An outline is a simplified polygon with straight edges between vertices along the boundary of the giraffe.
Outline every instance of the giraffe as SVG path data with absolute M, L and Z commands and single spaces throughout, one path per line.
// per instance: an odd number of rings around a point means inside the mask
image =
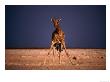
M 53 60 L 54 62 L 55 53 L 55 49 L 58 53 L 59 60 L 59 64 L 61 64 L 61 53 L 64 49 L 66 55 L 69 59 L 71 63 L 72 64 L 73 64 L 71 60 L 70 59 L 69 55 L 66 50 L 65 39 L 65 35 L 59 24 L 61 20 L 62 19 L 58 18 L 57 19 L 53 17 L 52 16 L 51 20 L 55 28 L 55 29 L 52 34 L 51 42 L 51 46 L 49 51 L 48 54 L 48 56 L 53 49 Z M 45 65 L 46 62 L 46 58 L 45 56 L 44 63 Z

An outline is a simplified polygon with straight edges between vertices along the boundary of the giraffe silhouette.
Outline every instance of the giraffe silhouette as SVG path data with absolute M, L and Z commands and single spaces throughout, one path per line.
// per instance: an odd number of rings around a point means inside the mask
M 65 35 L 59 24 L 61 20 L 62 19 L 58 18 L 52 17 L 51 20 L 55 28 L 55 29 L 52 34 L 51 42 L 51 46 L 49 51 L 48 54 L 48 56 L 53 49 L 53 62 L 55 58 L 54 59 L 56 52 L 55 54 L 55 49 L 58 53 L 59 61 L 59 64 L 61 64 L 61 53 L 64 49 L 66 55 L 69 59 L 71 63 L 72 64 L 73 64 L 69 56 L 69 55 L 66 50 L 65 39 Z M 45 56 L 44 63 L 45 65 L 46 62 L 46 58 Z

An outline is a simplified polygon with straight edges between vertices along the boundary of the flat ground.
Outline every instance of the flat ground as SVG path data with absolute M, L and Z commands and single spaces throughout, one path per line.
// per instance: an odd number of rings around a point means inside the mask
M 58 54 L 55 54 L 55 58 L 53 62 L 53 56 L 51 51 L 51 53 L 48 57 L 47 54 L 49 50 L 50 49 L 6 49 L 5 60 L 5 69 L 8 70 L 25 70 L 29 69 L 28 70 L 32 69 L 39 70 L 105 70 L 106 68 L 106 49 L 67 49 L 67 51 L 70 56 L 70 58 L 73 64 L 72 65 L 68 58 L 65 54 L 64 51 L 61 53 L 61 64 L 59 64 L 59 61 Z M 45 56 L 47 57 L 47 61 L 46 61 L 45 65 L 43 64 Z

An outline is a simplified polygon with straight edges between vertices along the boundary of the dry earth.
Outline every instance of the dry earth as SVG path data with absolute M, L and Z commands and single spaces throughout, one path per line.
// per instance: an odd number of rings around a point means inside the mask
M 106 49 L 67 49 L 68 52 L 70 56 L 71 62 L 72 60 L 73 66 L 70 62 L 68 58 L 65 54 L 64 51 L 61 53 L 61 64 L 59 64 L 59 61 L 58 56 L 59 55 L 55 54 L 55 59 L 53 62 L 53 56 L 51 51 L 51 54 L 48 56 L 46 56 L 49 50 L 50 49 L 6 49 L 5 54 L 6 52 L 5 57 L 5 69 L 8 70 L 28 70 L 32 69 L 33 71 L 33 69 L 38 70 L 105 70 L 106 68 Z M 47 57 L 47 60 L 45 65 L 43 64 L 45 56 Z

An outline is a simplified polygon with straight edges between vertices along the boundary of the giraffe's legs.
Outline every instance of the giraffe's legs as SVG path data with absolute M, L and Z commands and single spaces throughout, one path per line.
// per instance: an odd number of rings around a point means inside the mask
M 49 56 L 50 53 L 53 49 L 53 44 L 52 44 L 50 49 L 48 53 Z
M 61 54 L 62 53 L 58 52 L 59 62 L 60 65 L 61 63 Z
M 44 66 L 47 60 L 47 58 L 52 50 L 52 48 L 45 57 L 44 60 Z
M 65 48 L 66 57 L 67 56 L 71 64 L 74 65 L 70 58 L 68 53 L 67 52 Z
M 69 56 L 69 55 L 66 50 L 65 42 L 62 43 L 63 47 L 64 45 L 64 50 L 66 54 L 66 55 L 68 58 L 71 64 L 74 65 Z
M 44 63 L 43 64 L 45 65 L 47 58 L 47 57 L 53 49 L 53 44 L 52 42 L 51 47 L 48 53 L 45 57 L 44 59 Z
M 45 65 L 47 58 L 48 55 L 46 55 L 44 59 L 44 63 L 43 64 Z
M 53 62 L 54 64 L 55 54 L 55 48 L 53 46 Z

